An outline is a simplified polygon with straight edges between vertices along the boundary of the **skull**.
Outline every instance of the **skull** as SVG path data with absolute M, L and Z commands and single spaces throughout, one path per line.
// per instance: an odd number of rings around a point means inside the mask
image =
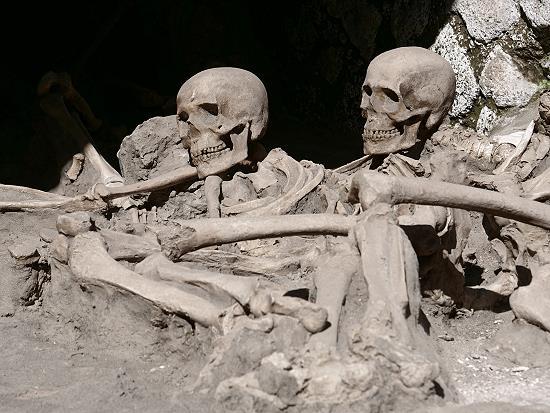
M 402 47 L 385 52 L 376 57 L 369 65 L 363 86 L 361 108 L 363 116 L 366 120 L 363 136 L 365 154 L 388 154 L 412 148 L 418 142 L 424 142 L 439 125 L 453 103 L 456 83 L 455 75 L 450 65 L 444 58 L 429 50 L 418 47 Z
M 261 81 L 253 74 L 243 69 L 224 67 L 205 70 L 193 76 L 182 85 L 177 96 L 177 118 L 179 133 L 185 148 L 189 150 L 191 162 L 197 169 L 200 178 L 220 173 L 245 160 L 248 156 L 248 144 L 264 135 L 268 121 L 268 101 L 266 89 Z

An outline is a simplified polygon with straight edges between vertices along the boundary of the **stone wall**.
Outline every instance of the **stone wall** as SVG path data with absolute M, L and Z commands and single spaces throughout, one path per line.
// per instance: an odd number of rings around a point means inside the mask
M 484 133 L 489 133 L 493 126 L 514 108 L 525 107 L 538 96 L 541 91 L 549 87 L 548 78 L 550 71 L 550 0 L 455 0 L 448 21 L 440 32 L 431 48 L 450 62 L 457 76 L 457 96 L 450 114 L 453 118 Z

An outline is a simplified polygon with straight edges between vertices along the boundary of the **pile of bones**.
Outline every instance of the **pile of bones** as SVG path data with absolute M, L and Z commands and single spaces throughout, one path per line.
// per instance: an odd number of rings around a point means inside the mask
M 0 211 L 58 210 L 57 235 L 50 241 L 49 264 L 70 271 L 75 283 L 114 287 L 137 295 L 166 311 L 211 329 L 220 339 L 195 388 L 212 392 L 227 411 L 237 406 L 247 411 L 317 411 L 315 406 L 367 406 L 382 411 L 417 402 L 452 400 L 455 395 L 423 325 L 420 304 L 422 295 L 450 302 L 459 309 L 491 304 L 482 293 L 508 297 L 516 316 L 550 331 L 550 294 L 534 305 L 532 296 L 541 290 L 550 292 L 547 231 L 550 227 L 550 208 L 542 202 L 550 197 L 548 173 L 531 173 L 550 149 L 548 136 L 533 133 L 532 123 L 515 142 L 492 140 L 448 126 L 441 126 L 455 98 L 455 75 L 446 60 L 426 49 L 409 47 L 387 51 L 371 61 L 362 89 L 361 110 L 366 121 L 363 134 L 364 156 L 333 171 L 308 161 L 296 161 L 279 148 L 267 152 L 260 142 L 268 123 L 268 99 L 265 87 L 254 74 L 238 68 L 214 68 L 200 72 L 185 82 L 177 95 L 177 116 L 150 119 L 124 140 L 119 155 L 122 175 L 109 165 L 91 143 L 90 129 L 99 122 L 65 74 L 48 73 L 38 89 L 43 112 L 82 145 L 82 153 L 75 154 L 61 177 L 69 184 L 79 180 L 87 167 L 95 181 L 87 193 L 73 197 L 3 184 L 4 194 L 22 194 L 24 199 L 0 202 Z M 464 288 L 463 259 L 471 225 L 469 210 L 482 213 L 493 226 L 492 243 L 503 260 L 499 279 L 484 288 Z M 245 331 L 271 344 L 241 371 L 226 375 L 215 373 Z M 354 305 L 346 299 L 353 277 L 363 277 L 366 285 L 362 318 L 344 322 L 342 308 Z M 518 288 L 516 264 L 527 265 L 534 275 L 531 285 Z M 148 128 L 151 141 L 136 141 L 134 134 Z M 275 333 L 295 331 L 291 345 Z M 169 128 L 163 135 L 154 128 Z

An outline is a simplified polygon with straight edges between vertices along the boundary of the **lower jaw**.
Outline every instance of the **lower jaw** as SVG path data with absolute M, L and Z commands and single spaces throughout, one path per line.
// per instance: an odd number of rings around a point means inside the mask
M 243 159 L 238 159 L 240 158 L 234 150 L 224 151 L 218 155 L 208 160 L 202 161 L 197 162 L 193 161 L 197 169 L 198 175 L 201 179 L 207 176 L 211 175 L 215 175 L 228 170 L 238 163 L 242 161 L 246 158 L 247 154 L 245 152 L 243 155 Z

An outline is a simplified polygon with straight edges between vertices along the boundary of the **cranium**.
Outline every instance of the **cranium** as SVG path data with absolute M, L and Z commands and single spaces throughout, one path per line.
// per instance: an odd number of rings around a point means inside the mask
M 268 101 L 266 89 L 261 81 L 253 74 L 243 69 L 224 67 L 205 70 L 193 76 L 182 85 L 177 96 L 177 109 L 178 129 L 184 145 L 189 151 L 192 164 L 197 167 L 199 177 L 203 178 L 226 170 L 246 159 L 248 155 L 248 143 L 262 137 L 266 129 L 268 120 Z
M 373 59 L 368 68 L 363 87 L 361 107 L 363 116 L 366 120 L 363 135 L 365 154 L 388 154 L 412 148 L 417 142 L 422 142 L 437 128 L 452 105 L 456 83 L 455 75 L 450 65 L 444 58 L 429 50 L 417 47 L 402 47 L 385 52 Z

